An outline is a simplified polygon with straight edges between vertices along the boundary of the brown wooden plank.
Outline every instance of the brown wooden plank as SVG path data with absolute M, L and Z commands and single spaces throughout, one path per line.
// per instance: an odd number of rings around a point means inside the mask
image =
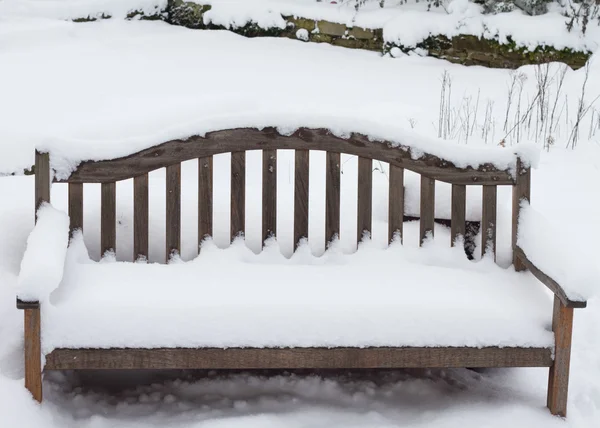
M 451 215 L 451 246 L 455 246 L 456 241 L 460 235 L 464 239 L 466 231 L 466 185 L 458 185 L 452 184 Z
M 223 153 L 257 150 L 289 149 L 294 150 L 326 150 L 387 162 L 392 165 L 408 169 L 420 174 L 424 174 L 433 179 L 458 184 L 485 184 L 512 185 L 515 181 L 510 171 L 497 169 L 492 163 L 481 164 L 478 169 L 457 167 L 453 163 L 435 156 L 421 153 L 417 155 L 394 144 L 370 140 L 366 135 L 353 134 L 348 138 L 341 138 L 324 129 L 313 129 L 301 128 L 290 135 L 280 135 L 275 128 L 269 127 L 261 129 L 244 128 L 211 132 L 203 136 L 193 136 L 185 139 L 170 141 L 122 158 L 98 162 L 84 162 L 64 181 L 75 182 L 100 182 L 120 180 L 143 174 L 162 167 L 187 160 Z
M 336 236 L 340 238 L 340 203 L 341 199 L 340 186 L 340 164 L 341 153 L 327 152 L 326 157 L 326 215 L 325 236 L 326 242 L 331 242 Z
M 35 156 L 35 208 L 36 212 L 42 202 L 50 202 L 50 173 L 49 154 L 36 151 Z
M 116 247 L 116 182 L 110 183 L 102 183 L 101 188 L 101 255 L 103 256 L 108 251 L 115 251 Z
M 558 297 L 555 296 L 554 303 L 553 321 L 552 323 L 555 340 L 555 346 L 554 361 L 549 371 L 549 380 L 547 400 L 547 406 L 553 415 L 566 417 L 567 413 L 567 405 L 571 348 L 572 336 L 573 314 L 573 308 L 568 308 L 563 305 Z
M 262 153 L 263 158 L 262 209 L 262 232 L 263 242 L 271 236 L 276 236 L 277 214 L 277 150 L 264 150 Z
M 388 242 L 392 242 L 395 234 L 398 234 L 401 242 L 403 242 L 403 230 L 404 208 L 404 169 L 391 165 L 389 166 L 389 198 L 388 221 Z
M 83 231 L 83 183 L 69 183 L 68 194 L 68 209 L 70 221 L 70 232 L 71 236 L 77 230 Z
M 302 238 L 308 238 L 308 214 L 309 192 L 309 151 L 305 150 L 295 150 L 295 174 L 294 197 L 294 248 L 296 248 Z
M 225 348 L 172 348 L 150 349 L 56 349 L 46 356 L 46 369 L 55 370 L 90 369 L 267 369 L 388 368 L 499 367 L 549 367 L 552 363 L 551 349 L 543 348 L 499 348 L 495 347 L 479 348 L 429 348 Z
M 239 235 L 245 233 L 245 152 L 238 151 L 231 153 L 231 237 L 232 239 Z
M 42 374 L 41 351 L 41 343 L 40 311 L 39 307 L 36 309 L 28 309 L 24 310 L 24 336 L 25 380 L 25 386 L 31 393 L 36 401 L 42 402 Z
M 433 238 L 434 232 L 435 195 L 435 180 L 431 178 L 421 175 L 421 182 L 420 207 L 420 245 L 422 245 L 429 232 Z
M 134 178 L 134 255 L 134 260 L 148 258 L 149 240 L 149 190 L 148 173 Z
M 213 237 L 213 156 L 198 159 L 198 234 L 199 246 L 206 237 Z
M 173 254 L 180 254 L 181 248 L 181 164 L 167 165 L 166 172 L 166 261 L 168 262 L 170 258 Z
M 543 284 L 547 287 L 559 298 L 563 305 L 570 308 L 583 308 L 587 306 L 586 301 L 574 301 L 568 298 L 564 290 L 557 282 L 542 271 L 529 260 L 524 252 L 520 247 L 516 247 L 514 254 L 521 266 L 528 270 Z
M 363 158 L 359 157 L 358 162 L 358 181 L 357 204 L 357 241 L 360 242 L 365 234 L 366 232 L 370 238 L 371 235 L 372 227 L 372 174 L 373 170 L 372 165 L 372 159 Z
M 513 263 L 516 271 L 520 271 L 525 270 L 525 267 L 514 254 L 517 246 L 518 234 L 518 222 L 522 200 L 530 201 L 530 196 L 531 174 L 530 167 L 526 167 L 519 159 L 517 161 L 516 182 L 513 186 L 512 191 L 512 239 L 513 259 Z
M 489 250 L 491 250 L 495 261 L 496 257 L 496 234 L 497 212 L 497 186 L 491 185 L 484 185 L 482 192 L 482 220 L 481 225 L 482 245 L 482 256 Z

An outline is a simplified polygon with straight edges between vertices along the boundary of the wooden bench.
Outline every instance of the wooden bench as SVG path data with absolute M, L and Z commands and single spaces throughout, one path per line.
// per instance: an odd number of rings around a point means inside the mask
M 293 234 L 295 243 L 308 236 L 308 186 L 310 150 L 326 151 L 326 192 L 325 237 L 330 240 L 340 233 L 340 153 L 358 156 L 357 236 L 372 230 L 372 161 L 377 160 L 389 164 L 389 242 L 397 233 L 402 240 L 404 207 L 403 180 L 405 168 L 421 175 L 420 238 L 422 244 L 434 229 L 435 180 L 452 184 L 451 244 L 465 232 L 465 212 L 466 186 L 477 185 L 483 188 L 482 222 L 482 247 L 496 251 L 496 204 L 498 186 L 513 186 L 512 237 L 514 267 L 518 271 L 528 270 L 555 294 L 552 327 L 555 340 L 554 348 L 516 347 L 427 347 L 255 348 L 55 349 L 47 355 L 42 368 L 40 302 L 17 300 L 17 306 L 25 312 L 25 385 L 38 401 L 42 401 L 42 370 L 103 369 L 316 369 L 488 367 L 550 367 L 547 404 L 552 414 L 566 416 L 573 308 L 585 306 L 585 302 L 571 301 L 558 283 L 538 269 L 516 245 L 518 220 L 522 201 L 530 199 L 530 169 L 515 156 L 516 171 L 500 170 L 490 164 L 461 168 L 446 160 L 427 154 L 416 157 L 407 146 L 399 148 L 384 142 L 374 142 L 362 135 L 355 134 L 344 140 L 325 130 L 301 128 L 289 136 L 280 135 L 274 128 L 222 130 L 183 140 L 173 140 L 126 157 L 98 162 L 83 162 L 64 182 L 68 183 L 70 230 L 83 229 L 83 183 L 101 183 L 101 253 L 116 248 L 116 181 L 134 178 L 134 256 L 147 257 L 149 244 L 149 199 L 148 172 L 166 167 L 166 255 L 179 251 L 181 239 L 181 162 L 198 158 L 198 242 L 213 234 L 213 155 L 231 153 L 231 238 L 251 227 L 261 227 L 264 240 L 276 234 L 277 149 L 295 149 L 294 219 Z M 245 151 L 262 149 L 262 225 L 245 225 Z M 50 199 L 51 176 L 49 154 L 37 152 L 35 164 L 35 207 Z

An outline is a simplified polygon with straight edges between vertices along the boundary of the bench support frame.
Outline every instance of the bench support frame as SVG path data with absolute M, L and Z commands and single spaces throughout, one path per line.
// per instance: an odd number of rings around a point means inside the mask
M 567 403 L 572 334 L 573 316 L 573 308 L 566 307 L 560 300 L 558 296 L 554 297 L 554 309 L 552 325 L 555 338 L 555 350 L 554 361 L 549 371 L 549 380 L 547 402 L 547 406 L 550 410 L 552 414 L 565 417 L 567 413 Z
M 28 309 L 24 309 L 24 351 L 25 373 L 25 387 L 29 390 L 36 401 L 42 402 L 42 364 L 41 360 L 40 319 L 40 309 L 38 304 L 38 308 Z

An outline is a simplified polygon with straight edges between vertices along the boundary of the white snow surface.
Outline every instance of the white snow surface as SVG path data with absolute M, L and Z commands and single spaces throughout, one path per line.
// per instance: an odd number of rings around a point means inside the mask
M 254 255 L 240 239 L 228 249 L 218 249 L 210 240 L 204 243 L 199 257 L 187 263 L 156 264 L 89 261 L 80 236 L 71 246 L 63 282 L 49 305 L 42 307 L 42 344 L 45 354 L 58 347 L 133 347 L 148 348 L 171 347 L 272 347 L 467 346 L 474 347 L 495 346 L 552 347 L 550 298 L 533 278 L 500 268 L 490 260 L 475 264 L 467 260 L 462 249 L 406 249 L 397 243 L 385 250 L 365 241 L 354 254 L 346 255 L 332 247 L 321 257 L 314 257 L 305 245 L 290 260 L 282 256 L 278 245 L 272 241 L 260 255 Z
M 519 222 L 518 239 L 517 243 L 525 253 L 528 259 L 542 271 L 558 282 L 570 299 L 576 301 L 585 301 L 597 293 L 600 286 L 600 271 L 594 255 L 590 254 L 578 245 L 578 239 L 565 232 L 558 224 L 550 222 L 547 218 L 528 203 L 523 201 Z M 546 239 L 550 233 L 553 239 Z
M 525 143 L 512 147 L 458 145 L 432 138 L 427 132 L 410 129 L 397 116 L 417 117 L 419 111 L 408 101 L 420 91 L 408 82 L 400 83 L 400 76 L 408 70 L 398 62 L 384 60 L 371 53 L 361 52 L 355 57 L 351 52 L 327 46 L 301 46 L 288 40 L 272 39 L 251 40 L 221 32 L 191 31 L 154 22 L 97 22 L 86 25 L 52 22 L 42 40 L 38 31 L 29 28 L 0 38 L 4 48 L 0 53 L 0 91 L 6 95 L 0 99 L 0 113 L 6 119 L 0 127 L 0 172 L 13 173 L 31 166 L 35 148 L 51 153 L 51 164 L 58 178 L 66 178 L 81 161 L 109 159 L 126 155 L 172 139 L 228 128 L 277 126 L 283 134 L 300 127 L 327 128 L 342 136 L 357 132 L 414 148 L 414 154 L 431 153 L 462 166 L 475 166 L 489 161 L 502 169 L 513 168 L 516 153 L 535 166 L 540 150 Z M 379 77 L 358 89 L 354 83 L 366 72 Z M 437 81 L 439 73 L 426 62 L 416 66 Z M 28 77 L 22 74 L 38 68 L 41 63 L 45 64 L 44 73 Z M 32 113 L 46 118 L 33 127 L 27 122 Z M 97 72 L 102 76 L 91 86 L 88 79 Z M 159 84 L 166 76 L 178 76 L 167 84 Z M 340 69 L 351 70 L 348 76 L 338 77 Z M 297 67 L 301 63 L 314 64 L 307 68 Z
M 49 203 L 43 203 L 38 210 L 36 226 L 27 239 L 27 248 L 23 256 L 18 280 L 19 286 L 17 297 L 24 301 L 35 301 L 46 302 L 52 292 L 62 281 L 64 264 L 69 240 L 69 218 L 67 214 L 54 208 Z

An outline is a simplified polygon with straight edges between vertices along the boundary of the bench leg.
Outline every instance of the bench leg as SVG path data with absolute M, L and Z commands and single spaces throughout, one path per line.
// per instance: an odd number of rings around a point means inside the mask
M 547 406 L 552 414 L 565 417 L 567 412 L 567 402 L 572 333 L 573 315 L 573 308 L 566 308 L 556 296 L 554 300 L 553 325 L 553 330 L 555 338 L 555 351 L 554 362 L 549 371 L 549 381 L 547 402 Z
M 36 401 L 41 403 L 42 399 L 42 378 L 41 355 L 40 324 L 40 309 L 24 309 L 24 346 L 25 368 L 25 386 L 31 393 Z

